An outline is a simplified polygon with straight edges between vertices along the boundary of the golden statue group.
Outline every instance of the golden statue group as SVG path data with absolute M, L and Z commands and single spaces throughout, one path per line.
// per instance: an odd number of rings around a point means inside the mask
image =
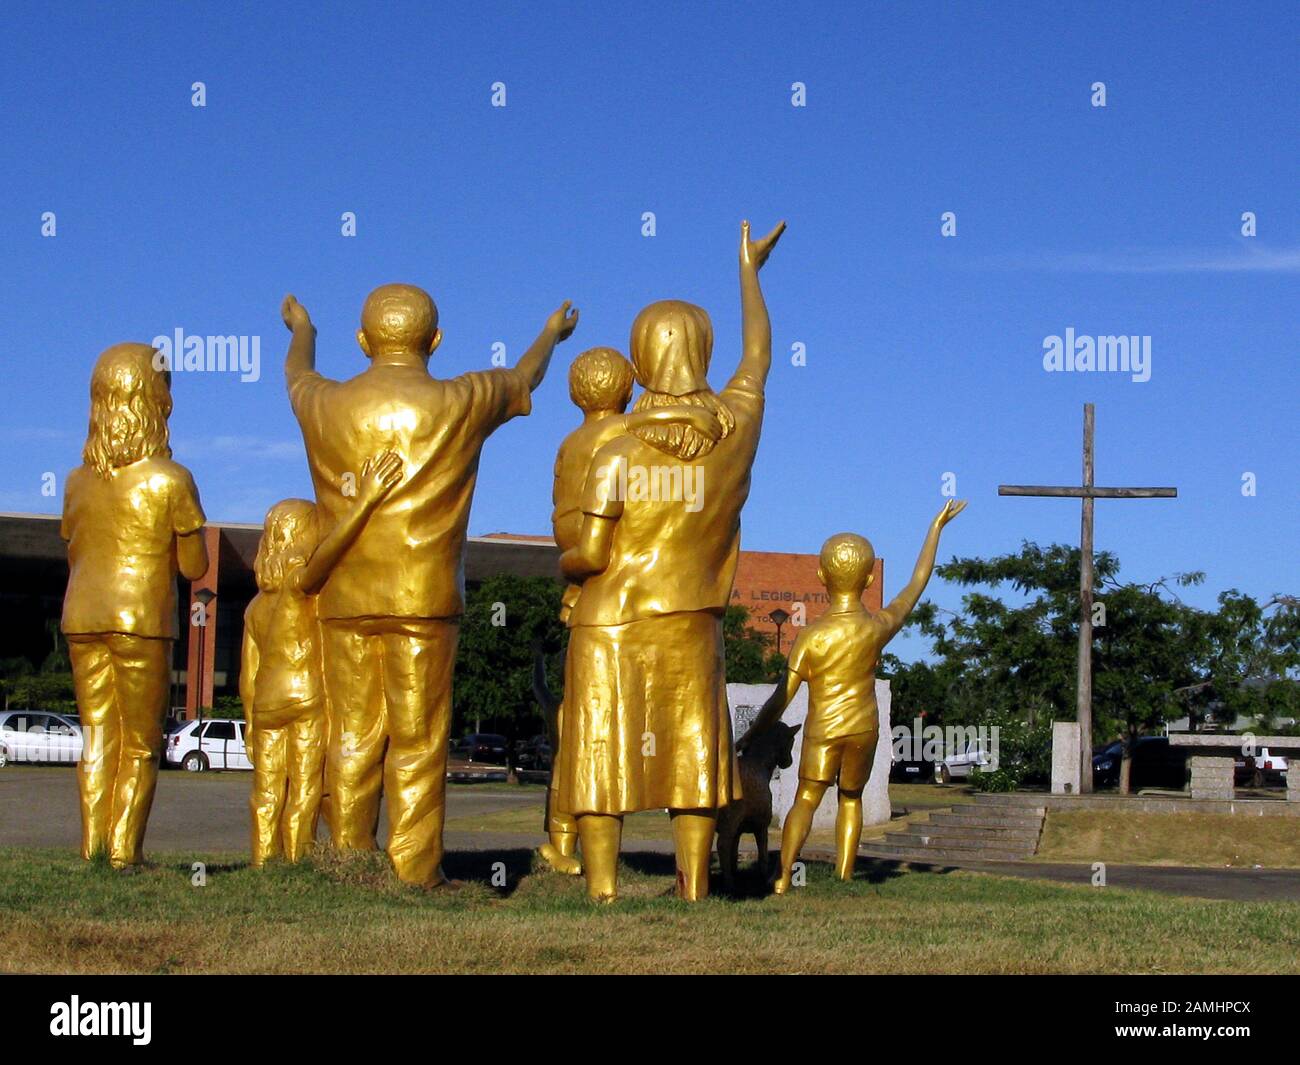
M 584 420 L 560 445 L 555 466 L 553 526 L 565 585 L 562 613 L 569 637 L 542 856 L 557 871 L 585 875 L 590 898 L 615 899 L 623 816 L 639 810 L 668 810 L 675 844 L 678 895 L 690 901 L 706 897 L 718 810 L 740 796 L 735 749 L 776 721 L 802 682 L 811 688 L 796 804 L 786 818 L 776 892 L 783 893 L 825 790 L 838 786 L 838 874 L 851 878 L 861 825 L 861 800 L 879 738 L 874 683 L 879 655 L 915 605 L 931 573 L 941 530 L 965 505 L 948 503 L 933 522 L 911 582 L 885 610 L 873 615 L 861 604 L 875 556 L 865 538 L 841 533 L 822 547 L 820 570 L 830 608 L 797 637 L 786 676 L 738 746 L 733 743 L 725 686 L 722 625 L 739 553 L 740 521 L 760 437 L 772 336 L 758 275 L 785 227 L 755 241 L 744 223 L 740 248 L 743 348 L 739 364 L 720 393 L 708 386 L 713 327 L 704 309 L 682 301 L 653 302 L 632 323 L 629 361 L 610 347 L 583 351 L 570 367 L 570 393 Z M 529 409 L 556 346 L 573 334 L 579 315 L 565 302 L 516 365 L 438 380 L 427 364 L 441 340 L 437 307 L 419 287 L 386 284 L 366 298 L 357 339 L 370 365 L 348 381 L 330 381 L 315 370 L 315 330 L 305 309 L 290 295 L 281 309 L 292 338 L 284 365 L 290 401 L 303 434 L 316 500 L 285 499 L 269 510 L 254 566 L 258 593 L 246 611 L 240 682 L 254 771 L 251 805 L 253 863 L 299 859 L 312 847 L 322 815 L 337 849 L 374 849 L 382 795 L 387 800 L 389 856 L 401 881 L 430 888 L 444 881 L 441 863 L 453 666 L 464 599 L 462 559 L 481 449 L 493 430 Z M 199 580 L 207 570 L 202 511 L 190 473 L 169 457 L 170 376 L 148 345 L 122 344 L 104 351 L 92 373 L 90 427 L 82 464 L 67 479 L 62 527 L 71 566 L 63 617 L 86 738 L 79 774 L 85 859 L 104 853 L 116 868 L 137 865 L 153 796 L 176 630 L 176 576 Z M 628 414 L 634 381 L 643 390 Z

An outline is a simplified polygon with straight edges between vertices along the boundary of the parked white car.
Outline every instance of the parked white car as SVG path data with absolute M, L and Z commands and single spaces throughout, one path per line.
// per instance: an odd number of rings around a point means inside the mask
M 73 765 L 79 761 L 83 747 L 82 731 L 78 719 L 65 715 L 41 711 L 13 710 L 0 713 L 0 769 L 10 762 L 23 763 L 52 763 Z
M 202 721 L 203 735 L 199 736 L 199 721 L 188 721 L 164 737 L 164 760 L 168 765 L 181 767 L 192 772 L 211 770 L 251 770 L 253 766 L 248 756 L 245 741 L 245 722 L 241 720 L 213 718 Z
M 954 780 L 967 779 L 974 768 L 987 769 L 996 768 L 996 762 L 982 747 L 979 743 L 969 743 L 961 750 L 945 758 L 938 766 L 937 777 L 940 783 L 946 784 Z
M 1288 767 L 1287 759 L 1279 754 L 1271 754 L 1267 747 L 1261 747 L 1255 752 L 1253 766 L 1253 784 L 1258 788 L 1274 782 L 1286 782 Z

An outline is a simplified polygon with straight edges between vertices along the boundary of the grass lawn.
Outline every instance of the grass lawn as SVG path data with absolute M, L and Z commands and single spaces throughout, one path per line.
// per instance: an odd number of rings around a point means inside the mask
M 1217 814 L 1074 811 L 1048 812 L 1036 859 L 1041 861 L 1094 862 L 1190 866 L 1300 868 L 1300 820 L 1286 817 L 1255 817 Z
M 1300 972 L 1300 902 L 1231 904 L 952 872 L 905 872 L 863 861 L 855 882 L 840 885 L 825 865 L 810 864 L 808 885 L 786 898 L 711 899 L 691 907 L 663 895 L 673 887 L 670 859 L 632 854 L 623 871 L 623 901 L 611 907 L 587 903 L 581 880 L 532 870 L 528 852 L 449 854 L 448 872 L 466 882 L 459 890 L 419 891 L 397 884 L 381 853 L 339 857 L 327 850 L 301 866 L 252 871 L 238 858 L 223 863 L 209 854 L 207 885 L 191 886 L 191 862 L 183 855 L 162 855 L 142 872 L 128 877 L 60 850 L 0 850 L 0 968 L 10 972 L 134 973 L 303 972 L 919 973 L 1182 972 Z M 488 886 L 493 861 L 505 861 L 508 882 L 501 889 Z

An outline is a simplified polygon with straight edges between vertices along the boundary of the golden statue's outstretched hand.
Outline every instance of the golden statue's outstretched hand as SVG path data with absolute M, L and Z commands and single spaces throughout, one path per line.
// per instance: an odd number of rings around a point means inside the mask
M 948 499 L 931 524 L 937 530 L 941 530 L 959 514 L 964 510 L 967 504 L 965 500 Z
M 546 323 L 546 329 L 553 334 L 557 343 L 568 339 L 575 330 L 579 317 L 579 311 L 572 307 L 571 301 L 566 300 L 558 309 L 551 314 Z
M 282 302 L 281 311 L 282 318 L 287 328 L 292 332 L 310 329 L 316 331 L 307 311 L 296 299 L 292 294 L 287 294 Z
M 786 228 L 786 222 L 782 221 L 767 235 L 756 241 L 751 239 L 749 221 L 745 219 L 742 223 L 742 237 L 740 249 L 740 258 L 742 267 L 750 267 L 756 271 L 763 266 Z

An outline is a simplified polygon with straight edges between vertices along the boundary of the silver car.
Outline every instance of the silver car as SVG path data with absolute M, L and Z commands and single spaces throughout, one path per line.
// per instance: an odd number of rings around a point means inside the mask
M 50 763 L 74 765 L 80 760 L 83 747 L 82 729 L 77 719 L 66 715 L 44 711 L 11 710 L 0 712 L 0 769 L 9 763 Z

